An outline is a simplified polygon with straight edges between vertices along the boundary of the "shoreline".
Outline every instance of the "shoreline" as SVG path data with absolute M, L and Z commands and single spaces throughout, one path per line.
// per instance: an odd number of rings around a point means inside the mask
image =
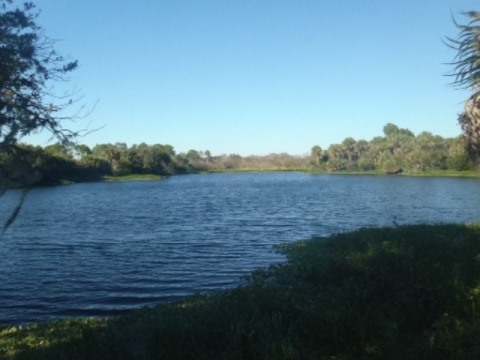
M 416 358 L 451 358 L 450 354 L 479 353 L 480 346 L 476 340 L 480 326 L 480 320 L 473 305 L 480 303 L 478 280 L 480 273 L 477 256 L 480 251 L 480 225 L 447 224 L 443 225 L 411 225 L 363 229 L 280 245 L 276 249 L 287 256 L 287 261 L 281 265 L 258 269 L 251 274 L 246 285 L 205 295 L 199 294 L 175 302 L 137 309 L 124 315 L 94 318 L 69 318 L 20 326 L 0 324 L 0 358 L 22 358 L 83 359 L 140 358 L 145 359 L 168 358 L 247 358 L 255 359 L 276 358 L 339 358 L 351 360 L 361 358 L 386 358 L 405 359 L 416 353 Z
M 389 174 L 385 172 L 373 171 L 340 171 L 336 172 L 320 171 L 309 169 L 256 169 L 246 168 L 244 169 L 218 170 L 203 171 L 163 175 L 149 174 L 134 174 L 115 176 L 109 175 L 101 178 L 81 181 L 75 181 L 63 180 L 58 183 L 52 184 L 36 184 L 29 187 L 31 188 L 70 185 L 79 183 L 100 182 L 112 182 L 139 181 L 148 181 L 163 180 L 172 176 L 176 176 L 202 174 L 202 175 L 215 174 L 256 173 L 282 173 L 280 172 L 290 173 L 294 172 L 314 175 L 351 176 L 374 176 L 397 177 L 424 177 L 447 178 L 469 178 L 471 179 L 480 178 L 480 170 L 476 171 L 471 170 L 465 171 L 436 170 L 432 171 L 416 172 L 412 172 L 406 171 L 400 174 Z M 14 185 L 0 186 L 0 190 L 19 189 L 24 188 L 18 185 Z
M 215 174 L 256 173 L 282 173 L 280 172 L 290 173 L 294 172 L 315 175 L 331 175 L 336 176 L 340 175 L 349 176 L 374 176 L 397 177 L 425 177 L 448 178 L 480 178 L 480 170 L 455 171 L 447 170 L 439 170 L 411 172 L 407 171 L 399 174 L 389 174 L 385 172 L 375 171 L 340 171 L 334 172 L 322 171 L 311 169 L 259 169 L 246 168 L 242 169 L 216 170 L 202 171 L 164 175 L 148 174 L 134 174 L 115 176 L 111 175 L 96 179 L 80 181 L 75 181 L 63 180 L 58 183 L 52 184 L 35 184 L 30 188 L 57 186 L 66 185 L 70 185 L 78 183 L 101 182 L 147 181 L 162 180 L 172 176 L 176 176 L 202 174 L 202 175 Z M 22 186 L 16 185 L 8 185 L 6 186 L 0 186 L 0 190 L 5 189 L 22 189 Z

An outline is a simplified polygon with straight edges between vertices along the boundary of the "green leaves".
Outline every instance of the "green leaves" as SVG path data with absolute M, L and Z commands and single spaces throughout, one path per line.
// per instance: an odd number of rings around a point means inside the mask
M 76 69 L 77 61 L 66 62 L 63 57 L 58 55 L 53 47 L 53 42 L 44 36 L 42 29 L 36 23 L 37 14 L 33 3 L 26 3 L 21 8 L 8 1 L 1 1 L 0 14 L 0 140 L 0 149 L 16 144 L 19 139 L 35 130 L 45 129 L 51 132 L 53 136 L 62 141 L 67 141 L 76 135 L 60 126 L 60 122 L 65 116 L 59 117 L 58 113 L 71 105 L 70 96 L 56 96 L 52 91 L 51 80 L 63 80 L 66 74 Z M 58 99 L 58 103 L 51 105 L 45 100 L 48 99 Z

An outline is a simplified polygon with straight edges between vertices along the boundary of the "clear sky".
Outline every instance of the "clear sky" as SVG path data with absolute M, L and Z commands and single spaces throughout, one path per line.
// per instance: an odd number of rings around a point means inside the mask
M 99 103 L 89 117 L 74 124 L 66 123 L 66 127 L 100 129 L 78 141 L 90 145 L 111 142 L 172 144 L 178 153 L 191 149 L 211 151 L 213 155 L 232 153 L 243 155 L 283 152 L 300 155 L 308 153 L 313 145 L 327 146 L 340 142 L 347 136 L 368 140 L 382 134 L 382 127 L 389 122 L 418 133 L 425 130 L 448 138 L 461 134 L 456 119 L 469 93 L 449 86 L 450 78 L 444 76 L 451 68 L 446 65 L 456 54 L 441 41 L 447 36 L 456 37 L 458 32 L 452 21 L 452 16 L 463 23 L 462 11 L 480 10 L 478 0 L 144 0 L 132 1 L 34 0 L 41 12 L 38 21 L 48 37 L 58 40 L 55 46 L 59 52 L 79 61 L 80 66 L 66 86 L 79 89 L 87 106 Z M 46 145 L 46 137 L 35 137 L 26 141 Z

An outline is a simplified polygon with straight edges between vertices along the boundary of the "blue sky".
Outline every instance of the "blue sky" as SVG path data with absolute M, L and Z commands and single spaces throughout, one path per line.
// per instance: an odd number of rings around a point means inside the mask
M 455 53 L 441 42 L 447 36 L 454 37 L 459 33 L 452 22 L 452 15 L 462 23 L 461 11 L 480 10 L 478 1 L 468 0 L 148 0 L 132 1 L 38 0 L 36 4 L 41 11 L 38 21 L 48 37 L 58 40 L 55 46 L 59 52 L 79 61 L 80 67 L 59 90 L 78 88 L 83 96 L 82 102 L 90 106 L 99 101 L 89 118 L 73 123 L 65 123 L 65 127 L 99 129 L 78 141 L 90 145 L 111 142 L 172 144 L 177 152 L 209 149 L 213 154 L 232 153 L 243 155 L 283 152 L 300 155 L 308 153 L 313 145 L 327 146 L 340 142 L 347 136 L 368 140 L 382 134 L 383 127 L 388 121 L 417 133 L 425 130 L 448 138 L 461 134 L 456 119 L 469 92 L 465 90 L 457 90 L 449 85 L 450 79 L 444 76 L 451 68 L 445 64 L 453 59 Z M 45 146 L 47 136 L 35 136 L 26 141 Z

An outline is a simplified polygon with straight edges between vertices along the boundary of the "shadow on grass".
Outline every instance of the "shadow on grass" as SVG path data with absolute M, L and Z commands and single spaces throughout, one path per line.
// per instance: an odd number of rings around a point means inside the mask
M 136 311 L 126 316 L 108 319 L 77 319 L 22 328 L 0 328 L 0 357 L 20 359 L 476 359 L 480 358 L 480 226 L 437 225 L 432 226 L 406 226 L 393 228 L 369 229 L 299 242 L 281 247 L 288 259 L 287 263 L 254 272 L 248 285 L 214 295 L 191 297 L 182 302 Z

